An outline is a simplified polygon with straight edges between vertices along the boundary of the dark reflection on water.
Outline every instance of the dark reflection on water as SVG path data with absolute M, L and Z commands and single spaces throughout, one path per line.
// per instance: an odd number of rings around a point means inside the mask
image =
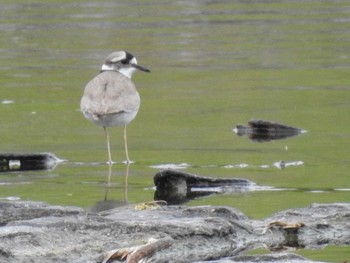
M 107 180 L 104 199 L 87 208 L 87 211 L 92 212 L 99 212 L 108 210 L 127 205 L 128 203 L 128 180 L 130 163 L 125 165 L 126 166 L 125 171 L 125 176 L 124 195 L 124 199 L 122 200 L 114 200 L 109 198 L 109 194 L 112 188 L 111 184 L 113 179 L 112 176 L 112 172 L 113 164 L 108 164 L 108 171 Z

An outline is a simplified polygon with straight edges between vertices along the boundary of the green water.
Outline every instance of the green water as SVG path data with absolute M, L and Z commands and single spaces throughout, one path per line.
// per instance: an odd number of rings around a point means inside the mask
M 1 0 L 0 5 L 0 69 L 1 152 L 51 152 L 66 161 L 51 171 L 16 173 L 4 173 L 0 175 L 0 198 L 17 197 L 22 199 L 41 200 L 54 204 L 73 205 L 89 208 L 105 198 L 108 174 L 107 155 L 103 130 L 84 119 L 79 110 L 79 101 L 86 83 L 97 74 L 105 56 L 115 50 L 126 50 L 137 56 L 139 63 L 152 69 L 152 74 L 136 73 L 133 78 L 141 96 L 142 104 L 138 115 L 128 128 L 130 158 L 136 162 L 129 167 L 129 177 L 125 180 L 126 166 L 120 163 L 113 166 L 108 199 L 131 203 L 153 200 L 153 175 L 161 169 L 152 167 L 164 164 L 188 164 L 186 172 L 221 178 L 241 177 L 249 179 L 260 185 L 283 189 L 285 191 L 255 191 L 238 194 L 217 195 L 192 201 L 186 205 L 225 205 L 238 208 L 252 218 L 262 218 L 280 210 L 307 206 L 313 203 L 349 202 L 350 112 L 350 5 L 348 1 L 131 1 L 31 1 Z M 238 124 L 245 124 L 252 118 L 275 121 L 307 130 L 306 134 L 286 140 L 263 143 L 256 143 L 235 135 L 231 130 Z M 312 259 L 343 262 L 350 253 L 350 247 L 332 247 L 322 250 L 296 251 Z M 121 128 L 111 129 L 113 160 L 120 162 L 125 160 Z M 278 169 L 271 164 L 282 160 L 287 162 L 302 161 L 303 165 Z M 248 164 L 240 169 L 239 164 Z

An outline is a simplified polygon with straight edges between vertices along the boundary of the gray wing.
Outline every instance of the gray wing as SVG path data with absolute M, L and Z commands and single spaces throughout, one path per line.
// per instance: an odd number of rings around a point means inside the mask
M 140 100 L 139 94 L 131 80 L 120 73 L 107 71 L 98 75 L 87 84 L 84 91 L 84 94 L 81 100 L 80 107 L 82 112 L 88 112 L 89 114 L 99 116 L 99 115 L 112 114 L 123 112 L 131 112 L 139 110 Z

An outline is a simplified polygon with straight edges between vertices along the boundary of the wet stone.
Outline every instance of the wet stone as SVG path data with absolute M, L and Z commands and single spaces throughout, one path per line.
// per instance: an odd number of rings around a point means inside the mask
M 57 164 L 63 161 L 51 153 L 27 153 L 29 154 L 21 153 L 0 153 L 0 172 L 16 172 L 20 171 L 41 170 L 51 170 L 55 168 Z
M 238 178 L 229 178 L 225 179 L 200 176 L 179 171 L 170 169 L 159 171 L 154 177 L 154 184 L 156 187 L 154 198 L 156 200 L 165 200 L 167 203 L 172 205 L 177 204 L 181 204 L 193 199 L 214 194 L 226 192 L 240 192 L 256 184 L 255 183 L 246 179 Z

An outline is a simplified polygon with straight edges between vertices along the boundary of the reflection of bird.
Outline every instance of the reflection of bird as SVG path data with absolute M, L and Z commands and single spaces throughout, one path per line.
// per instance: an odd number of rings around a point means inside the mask
M 103 127 L 106 135 L 108 153 L 109 157 L 109 163 L 112 163 L 110 148 L 109 137 L 107 127 L 118 126 L 124 126 L 124 140 L 126 156 L 126 162 L 131 163 L 128 155 L 126 126 L 136 117 L 140 104 L 140 97 L 131 79 L 132 74 L 138 69 L 147 72 L 151 71 L 137 64 L 136 58 L 130 53 L 123 51 L 117 51 L 108 55 L 101 69 L 101 72 L 86 85 L 80 105 L 81 110 L 85 117 L 87 119 L 98 125 Z
M 104 211 L 112 209 L 119 207 L 126 206 L 128 203 L 128 179 L 130 162 L 129 164 L 126 164 L 125 178 L 124 193 L 124 199 L 122 200 L 114 200 L 110 198 L 109 193 L 110 189 L 112 189 L 112 184 L 111 180 L 112 174 L 112 164 L 108 165 L 109 169 L 108 170 L 108 175 L 106 189 L 104 199 L 105 200 L 99 201 L 90 207 L 87 208 L 87 211 L 95 213 Z

